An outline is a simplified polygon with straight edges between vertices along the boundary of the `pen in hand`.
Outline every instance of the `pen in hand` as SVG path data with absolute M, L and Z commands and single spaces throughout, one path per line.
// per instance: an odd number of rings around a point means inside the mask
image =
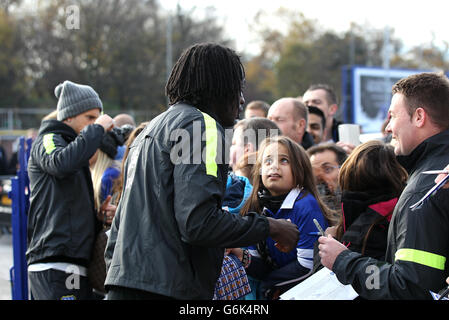
M 449 292 L 449 285 L 443 292 L 439 293 L 440 297 L 437 299 L 440 300 L 444 299 Z
M 427 171 L 421 172 L 421 174 L 449 174 L 449 171 L 447 170 L 431 170 Z
M 319 231 L 319 233 L 322 235 L 320 236 L 325 236 L 325 233 L 323 229 L 316 219 L 313 219 L 313 221 L 315 225 Z
M 420 200 L 411 206 L 410 205 L 410 209 L 414 210 L 420 208 L 421 206 L 424 202 L 427 199 L 432 195 L 438 191 L 449 179 L 449 175 L 448 175 L 432 187 Z

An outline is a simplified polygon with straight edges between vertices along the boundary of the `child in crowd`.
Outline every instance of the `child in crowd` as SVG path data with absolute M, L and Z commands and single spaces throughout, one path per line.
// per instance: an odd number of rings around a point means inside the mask
M 260 289 L 265 298 L 272 299 L 311 274 L 313 263 L 313 247 L 319 236 L 313 219 L 317 220 L 324 229 L 333 223 L 329 210 L 319 197 L 314 178 L 309 158 L 303 148 L 289 138 L 282 136 L 267 138 L 261 145 L 253 171 L 253 190 L 250 197 L 242 209 L 241 214 L 246 215 L 250 210 L 274 218 L 289 219 L 299 227 L 300 237 L 296 249 L 288 253 L 283 253 L 278 250 L 278 246 L 270 237 L 248 250 L 238 249 L 229 250 L 243 261 L 249 275 L 261 281 Z

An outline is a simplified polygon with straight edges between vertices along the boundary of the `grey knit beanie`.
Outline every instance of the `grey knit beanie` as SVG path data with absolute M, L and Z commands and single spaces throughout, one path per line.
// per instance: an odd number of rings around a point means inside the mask
M 58 99 L 57 110 L 57 120 L 61 121 L 71 117 L 73 117 L 92 109 L 99 108 L 101 113 L 103 109 L 102 103 L 97 93 L 90 86 L 77 84 L 70 81 L 64 81 L 55 88 L 55 95 Z

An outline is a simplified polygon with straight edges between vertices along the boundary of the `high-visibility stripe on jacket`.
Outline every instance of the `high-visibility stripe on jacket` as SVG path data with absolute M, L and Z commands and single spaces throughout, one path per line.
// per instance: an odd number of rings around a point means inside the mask
M 108 272 L 105 286 L 118 286 L 137 289 L 180 299 L 212 299 L 216 282 L 220 273 L 225 248 L 244 246 L 259 242 L 268 236 L 269 228 L 267 218 L 254 214 L 245 218 L 222 211 L 222 204 L 228 170 L 224 149 L 224 130 L 212 115 L 200 111 L 195 107 L 185 104 L 176 104 L 151 121 L 132 144 L 125 166 L 124 187 L 111 230 L 106 251 Z
M 449 274 L 448 258 L 449 254 L 449 189 L 442 189 L 426 201 L 421 208 L 413 211 L 410 207 L 426 194 L 428 190 L 434 186 L 435 176 L 420 174 L 424 171 L 439 168 L 443 168 L 447 165 L 449 157 L 449 129 L 433 136 L 422 142 L 409 156 L 397 157 L 409 173 L 408 183 L 401 195 L 396 206 L 389 226 L 386 262 L 382 262 L 371 258 L 363 257 L 356 253 L 344 251 L 336 259 L 333 269 L 340 281 L 345 284 L 351 284 L 362 297 L 370 299 L 431 299 L 430 291 L 437 292 L 447 285 L 445 281 Z M 373 270 L 372 266 L 375 266 L 378 288 L 373 288 L 370 284 L 374 276 L 369 270 Z

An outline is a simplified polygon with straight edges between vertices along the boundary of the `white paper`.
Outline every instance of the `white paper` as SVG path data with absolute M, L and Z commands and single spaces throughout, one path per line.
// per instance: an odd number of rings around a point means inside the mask
M 440 299 L 440 295 L 434 292 L 430 291 L 431 297 L 432 295 L 433 300 L 438 300 Z M 448 298 L 444 297 L 440 300 L 449 300 Z
M 340 141 L 352 144 L 356 146 L 360 145 L 360 126 L 357 124 L 342 124 L 338 126 L 339 137 L 339 141 Z
M 344 285 L 339 282 L 335 274 L 330 270 L 326 268 L 323 268 L 299 284 L 289 290 L 280 296 L 280 300 L 354 300 L 358 295 L 351 285 Z

